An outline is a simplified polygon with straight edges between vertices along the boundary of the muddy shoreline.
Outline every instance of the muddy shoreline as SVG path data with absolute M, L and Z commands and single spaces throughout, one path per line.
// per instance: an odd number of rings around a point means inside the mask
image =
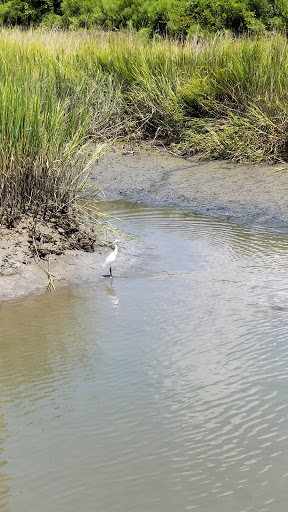
M 92 181 L 105 191 L 106 200 L 122 199 L 127 201 L 140 202 L 157 206 L 168 206 L 192 210 L 199 213 L 212 215 L 245 224 L 258 225 L 283 228 L 288 227 L 288 164 L 269 165 L 261 164 L 240 164 L 223 161 L 207 161 L 194 157 L 185 158 L 172 155 L 161 147 L 157 148 L 147 145 L 128 148 L 114 148 L 97 163 L 93 170 Z
M 106 200 L 122 199 L 127 201 L 140 202 L 157 206 L 174 207 L 228 219 L 243 224 L 259 225 L 288 231 L 288 165 L 280 165 L 238 164 L 220 161 L 204 161 L 194 157 L 188 158 L 174 156 L 160 146 L 157 148 L 149 144 L 134 146 L 114 147 L 92 168 L 91 181 L 103 190 Z M 27 229 L 20 229 L 7 231 L 1 230 L 0 247 L 0 301 L 19 298 L 31 293 L 43 293 L 47 282 L 47 274 L 37 265 L 27 247 Z M 50 270 L 54 277 L 56 286 L 72 283 L 97 282 L 103 274 L 102 265 L 114 236 L 103 229 L 94 245 L 94 252 L 86 252 L 74 249 L 65 249 L 63 254 L 50 254 Z M 118 266 L 120 272 L 133 265 L 139 248 L 134 240 L 122 239 L 126 250 L 125 258 L 119 257 Z M 47 269 L 47 257 L 43 261 Z

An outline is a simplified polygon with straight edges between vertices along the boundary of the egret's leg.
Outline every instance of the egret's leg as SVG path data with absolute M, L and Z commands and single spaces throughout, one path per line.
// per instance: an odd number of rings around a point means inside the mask
M 112 267 L 110 267 L 110 277 L 112 278 L 113 277 L 112 274 Z

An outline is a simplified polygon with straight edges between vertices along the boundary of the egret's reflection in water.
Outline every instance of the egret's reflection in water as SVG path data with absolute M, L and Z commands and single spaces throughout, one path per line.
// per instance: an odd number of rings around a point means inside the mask
M 118 294 L 117 294 L 115 289 L 113 285 L 113 278 L 110 278 L 108 282 L 106 282 L 105 286 L 105 290 L 109 299 L 110 299 L 111 303 L 116 310 L 118 311 L 120 307 L 120 303 Z

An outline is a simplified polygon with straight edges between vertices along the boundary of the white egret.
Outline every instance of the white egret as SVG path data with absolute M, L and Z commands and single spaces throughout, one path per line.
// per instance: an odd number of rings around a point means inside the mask
M 121 241 L 115 239 L 114 244 L 115 248 L 114 248 L 113 252 L 109 254 L 103 266 L 104 269 L 107 266 L 109 266 L 110 270 L 110 275 L 111 279 L 113 277 L 112 272 L 112 266 L 115 261 L 117 256 L 118 248 L 117 244 Z

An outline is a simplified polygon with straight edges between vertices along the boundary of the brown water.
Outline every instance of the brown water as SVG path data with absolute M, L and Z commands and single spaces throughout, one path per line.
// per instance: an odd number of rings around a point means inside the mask
M 242 227 L 202 216 L 113 202 L 109 208 L 123 220 L 114 224 L 141 236 L 143 240 L 143 253 L 136 267 L 121 274 L 115 269 L 114 281 L 102 278 L 99 283 L 75 288 L 60 288 L 51 293 L 0 305 L 0 512 L 79 512 L 179 512 L 193 510 L 204 512 L 286 512 L 288 499 L 288 280 L 287 235 L 257 228 Z M 127 254 L 122 246 L 119 261 Z

